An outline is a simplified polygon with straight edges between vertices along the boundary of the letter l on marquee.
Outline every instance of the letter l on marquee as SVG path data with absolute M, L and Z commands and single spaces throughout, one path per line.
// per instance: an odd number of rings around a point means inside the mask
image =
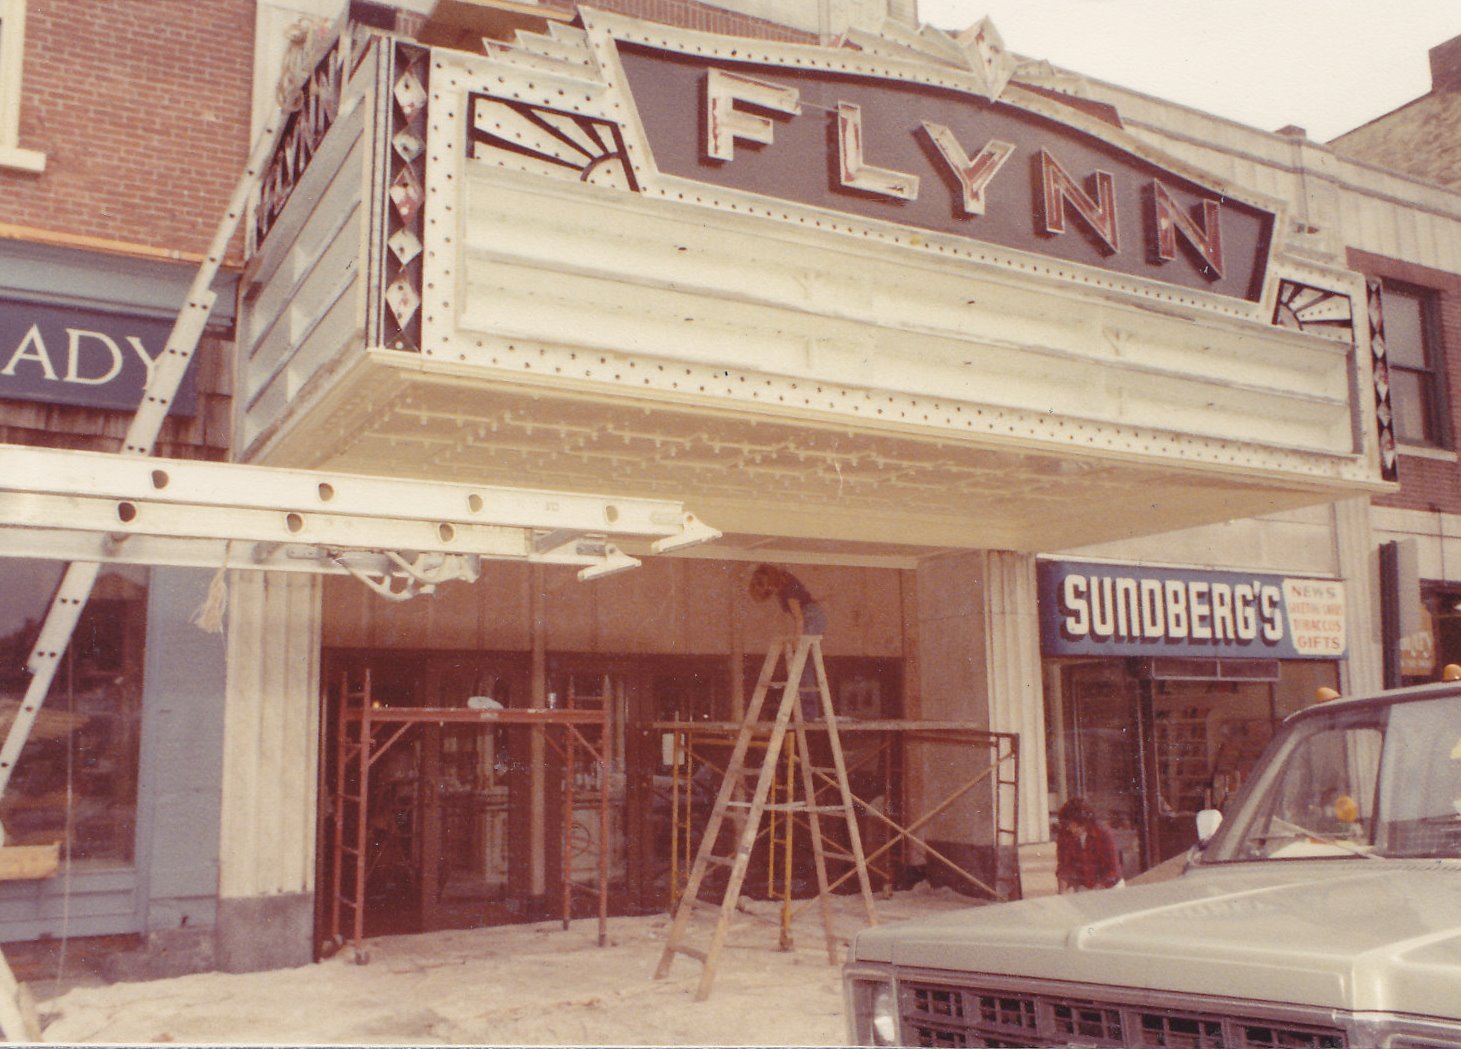
M 919 178 L 915 175 L 866 164 L 864 158 L 862 111 L 860 105 L 839 101 L 837 108 L 840 184 L 845 187 L 903 200 L 915 200 L 918 194 Z

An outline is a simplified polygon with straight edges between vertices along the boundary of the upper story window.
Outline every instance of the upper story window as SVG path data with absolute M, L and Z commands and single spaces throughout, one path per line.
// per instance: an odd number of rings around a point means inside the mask
M 1434 294 L 1420 288 L 1387 280 L 1383 284 L 1383 306 L 1387 354 L 1389 365 L 1390 393 L 1396 438 L 1400 444 L 1436 446 L 1445 444 L 1444 422 L 1439 410 L 1443 402 L 1443 385 L 1436 332 Z
M 19 148 L 19 124 L 22 84 L 22 70 L 24 53 L 26 0 L 0 0 L 0 167 L 39 172 L 45 168 L 45 155 L 38 151 Z

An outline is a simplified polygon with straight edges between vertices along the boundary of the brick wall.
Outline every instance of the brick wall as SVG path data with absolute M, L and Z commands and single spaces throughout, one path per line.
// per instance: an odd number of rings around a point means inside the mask
M 815 35 L 761 19 L 688 0 L 593 0 L 591 7 L 678 27 L 729 35 L 803 43 L 816 43 Z M 556 4 L 559 8 L 568 9 L 572 5 Z
M 126 268 L 126 253 L 201 255 L 211 240 L 247 159 L 253 67 L 254 1 L 247 0 L 28 0 L 19 145 L 46 153 L 46 169 L 37 175 L 0 168 L 0 223 L 42 231 L 38 236 L 80 246 L 105 241 L 98 264 Z M 0 442 L 107 451 L 119 451 L 131 412 L 5 400 L 0 403 Z M 229 344 L 210 335 L 200 346 L 197 363 L 198 413 L 192 418 L 170 417 L 164 424 L 156 452 L 167 457 L 222 459 L 229 443 Z M 229 255 L 240 256 L 241 235 Z
M 1390 279 L 1437 292 L 1437 344 L 1430 347 L 1444 385 L 1437 410 L 1448 419 L 1453 438 L 1461 426 L 1461 275 L 1351 249 L 1347 259 L 1349 267 L 1370 276 Z M 1461 514 L 1461 466 L 1449 459 L 1405 455 L 1403 449 L 1399 461 L 1400 490 L 1395 494 L 1374 498 L 1375 505 Z
M 26 15 L 26 43 L 19 145 L 46 153 L 46 171 L 35 175 L 0 169 L 0 222 L 196 255 L 205 251 L 247 157 L 252 83 L 254 0 L 29 0 Z

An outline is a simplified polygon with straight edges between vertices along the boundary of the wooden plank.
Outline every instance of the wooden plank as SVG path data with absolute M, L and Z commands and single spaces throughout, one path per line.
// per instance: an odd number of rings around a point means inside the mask
M 17 845 L 0 847 L 0 881 L 33 880 L 51 877 L 58 870 L 60 843 L 36 845 Z
M 205 255 L 131 242 L 44 229 L 11 223 L 0 223 L 0 239 L 103 252 L 137 258 L 202 263 Z M 242 260 L 234 258 L 226 261 L 225 265 L 234 268 L 242 267 Z
M 1056 872 L 1056 844 L 1052 842 L 1022 843 L 1018 847 L 1018 854 L 1021 898 L 1026 899 L 1054 895 L 1058 893 L 1058 882 Z

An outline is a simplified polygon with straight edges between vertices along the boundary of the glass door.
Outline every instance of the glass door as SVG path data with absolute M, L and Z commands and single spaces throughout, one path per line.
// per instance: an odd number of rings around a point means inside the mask
M 1142 788 L 1144 775 L 1139 717 L 1139 684 L 1126 673 L 1124 661 L 1107 660 L 1063 665 L 1059 672 L 1059 686 L 1051 704 L 1051 765 L 1053 785 L 1052 817 L 1066 799 L 1077 795 L 1085 797 L 1111 829 L 1121 852 L 1124 869 L 1128 877 L 1144 869 Z

